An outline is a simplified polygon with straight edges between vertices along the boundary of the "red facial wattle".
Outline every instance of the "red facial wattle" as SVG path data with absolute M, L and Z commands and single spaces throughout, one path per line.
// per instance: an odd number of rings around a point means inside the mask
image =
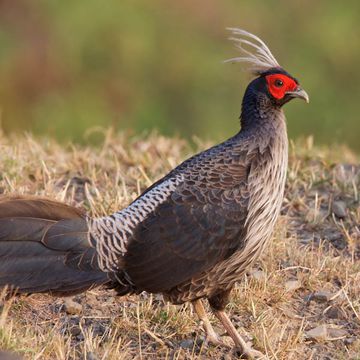
M 298 85 L 296 81 L 290 77 L 284 74 L 270 74 L 272 75 L 267 75 L 266 78 L 268 89 L 270 93 L 274 98 L 279 100 L 283 98 L 288 91 L 294 91 L 297 89 Z

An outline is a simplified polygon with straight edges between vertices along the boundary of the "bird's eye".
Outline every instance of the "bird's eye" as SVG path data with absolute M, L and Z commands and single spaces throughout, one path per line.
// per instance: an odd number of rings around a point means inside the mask
M 282 87 L 283 85 L 283 81 L 279 79 L 276 79 L 274 83 L 275 86 L 278 87 Z

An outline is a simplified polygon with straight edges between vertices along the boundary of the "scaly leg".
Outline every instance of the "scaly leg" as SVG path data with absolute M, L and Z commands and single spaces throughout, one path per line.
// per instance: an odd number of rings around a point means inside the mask
M 212 326 L 209 320 L 203 305 L 201 299 L 199 299 L 192 302 L 194 309 L 198 316 L 201 321 L 202 321 L 204 330 L 206 335 L 206 342 L 216 345 L 226 346 L 221 340 L 219 336 L 215 331 Z
M 251 348 L 239 334 L 224 310 L 226 306 L 229 302 L 230 292 L 231 294 L 231 289 L 224 291 L 220 292 L 208 299 L 212 310 L 215 315 L 220 321 L 228 334 L 232 339 L 242 355 L 249 359 L 265 359 L 266 357 L 260 352 Z
M 213 309 L 213 311 L 216 316 L 220 321 L 224 327 L 228 334 L 234 341 L 236 347 L 238 347 L 242 355 L 246 356 L 246 358 L 251 359 L 266 359 L 265 355 L 249 346 L 237 331 L 227 314 L 222 310 L 217 310 Z

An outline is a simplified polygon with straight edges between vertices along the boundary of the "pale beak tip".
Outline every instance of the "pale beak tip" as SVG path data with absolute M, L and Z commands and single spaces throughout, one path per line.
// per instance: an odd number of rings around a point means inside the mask
M 310 99 L 309 100 L 309 95 L 307 94 L 305 90 L 304 90 L 300 87 L 299 87 L 294 91 L 288 92 L 288 94 L 295 98 L 295 97 L 298 98 L 302 99 L 307 103 L 309 103 Z

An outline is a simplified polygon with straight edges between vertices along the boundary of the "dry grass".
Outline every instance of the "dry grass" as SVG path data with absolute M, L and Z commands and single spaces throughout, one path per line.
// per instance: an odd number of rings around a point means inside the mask
M 360 359 L 360 251 L 359 166 L 350 166 L 359 160 L 345 148 L 321 149 L 313 147 L 310 139 L 292 146 L 286 198 L 274 240 L 254 271 L 250 271 L 234 292 L 228 310 L 237 326 L 243 326 L 256 348 L 266 353 L 269 359 Z M 230 359 L 233 355 L 227 349 L 204 346 L 202 329 L 190 306 L 173 306 L 163 302 L 161 297 L 146 295 L 117 298 L 109 291 L 98 289 L 73 298 L 83 306 L 80 314 L 69 315 L 64 308 L 64 300 L 44 295 L 24 296 L 9 300 L 2 298 L 0 315 L 0 349 L 16 352 L 28 359 L 153 359 L 157 358 L 180 359 Z M 95 215 L 108 213 L 125 206 L 145 188 L 194 151 L 185 141 L 152 135 L 129 140 L 125 134 L 116 135 L 109 131 L 104 133 L 104 144 L 98 148 L 60 145 L 50 140 L 39 140 L 29 136 L 10 138 L 1 136 L 0 193 L 36 194 L 83 206 Z M 307 331 L 320 325 L 326 326 L 328 333 L 317 341 L 308 338 Z M 341 219 L 333 214 L 334 204 L 340 200 L 345 208 L 346 215 Z M 329 298 L 323 299 L 315 294 L 320 291 L 327 291 Z M 198 150 L 209 145 L 198 142 Z

